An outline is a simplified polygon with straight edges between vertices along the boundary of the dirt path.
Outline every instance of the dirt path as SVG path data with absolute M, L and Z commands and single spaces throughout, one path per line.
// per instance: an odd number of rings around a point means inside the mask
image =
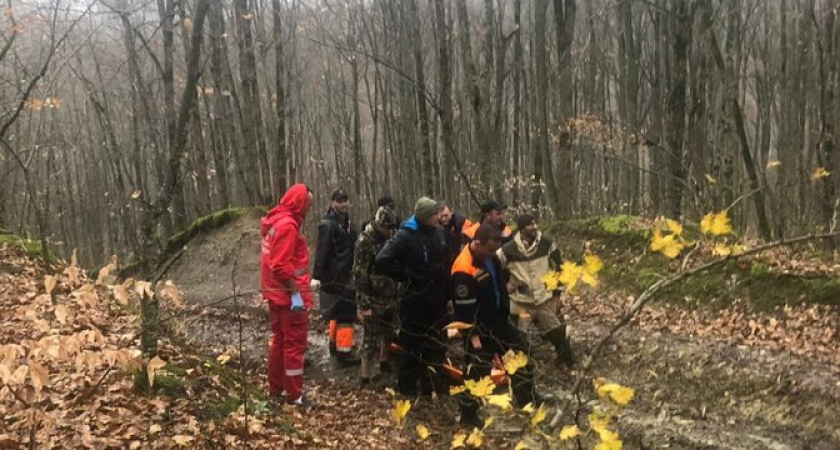
M 652 330 L 634 323 L 621 332 L 593 369 L 593 374 L 636 388 L 636 398 L 620 421 L 626 448 L 727 449 L 840 449 L 840 367 L 833 363 L 816 361 L 781 350 L 775 345 L 752 342 L 750 347 L 716 339 L 713 332 L 701 338 L 692 337 L 690 330 L 675 327 L 672 334 L 664 324 Z M 239 293 L 256 289 L 258 280 L 258 240 L 256 220 L 247 218 L 227 225 L 212 235 L 198 237 L 170 270 L 170 276 L 183 291 L 187 304 L 206 304 L 232 294 L 234 277 Z M 241 298 L 240 303 L 225 301 L 178 320 L 174 327 L 189 342 L 208 354 L 235 353 L 240 341 L 239 325 L 242 325 L 242 355 L 249 368 L 259 373 L 264 369 L 269 328 L 264 306 L 257 295 Z M 321 324 L 313 317 L 308 355 L 307 379 L 335 410 L 322 412 L 332 418 L 342 407 L 326 397 L 352 394 L 356 370 L 340 370 L 330 360 Z M 584 354 L 604 332 L 611 319 L 605 315 L 589 314 L 579 306 L 581 314 L 569 307 L 572 339 L 580 354 Z M 549 364 L 541 364 L 539 383 L 544 391 L 564 393 L 572 379 Z M 433 407 L 440 427 L 454 427 L 454 406 L 444 402 Z M 540 344 L 535 351 L 536 360 L 546 361 L 551 358 L 550 349 Z M 388 425 L 371 422 L 371 433 Z M 237 260 L 237 276 L 233 277 L 232 262 Z M 355 417 L 357 426 L 367 418 Z

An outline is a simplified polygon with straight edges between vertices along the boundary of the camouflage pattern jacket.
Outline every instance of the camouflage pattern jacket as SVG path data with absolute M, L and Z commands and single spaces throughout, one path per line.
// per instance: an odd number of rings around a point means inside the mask
M 363 310 L 371 309 L 375 312 L 382 312 L 396 306 L 399 289 L 398 282 L 386 276 L 378 274 L 374 271 L 373 263 L 377 255 L 386 244 L 387 239 L 379 235 L 369 223 L 356 241 L 356 249 L 354 257 L 353 271 L 358 309 Z

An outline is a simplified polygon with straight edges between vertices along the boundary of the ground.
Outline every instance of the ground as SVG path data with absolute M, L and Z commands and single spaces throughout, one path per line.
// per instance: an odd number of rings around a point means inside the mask
M 19 342 L 35 356 L 40 350 L 33 344 L 53 334 L 70 337 L 96 328 L 106 337 L 75 360 L 77 374 L 65 376 L 59 371 L 74 365 L 52 360 L 43 363 L 54 386 L 41 388 L 51 396 L 42 398 L 18 389 L 32 405 L 24 410 L 9 390 L 0 389 L 0 405 L 6 417 L 0 428 L 0 448 L 15 448 L 27 444 L 35 398 L 49 406 L 38 429 L 33 434 L 37 443 L 72 442 L 74 446 L 100 448 L 113 445 L 154 448 L 241 446 L 245 441 L 255 448 L 447 448 L 457 430 L 457 404 L 450 398 L 414 402 L 403 427 L 395 427 L 392 417 L 395 401 L 387 375 L 378 378 L 373 389 L 359 390 L 356 369 L 338 369 L 329 358 L 322 323 L 313 311 L 307 359 L 307 388 L 316 406 L 304 413 L 273 404 L 265 396 L 265 360 L 269 331 L 264 304 L 258 295 L 259 211 L 245 212 L 205 228 L 170 248 L 165 279 L 171 279 L 184 295 L 164 298 L 162 314 L 167 329 L 158 354 L 167 363 L 158 370 L 153 388 L 142 371 L 118 373 L 90 352 L 136 351 L 137 315 L 119 300 L 118 289 L 76 276 L 71 268 L 61 268 L 51 300 L 44 296 L 46 272 L 15 248 L 1 246 L 4 264 L 0 265 L 0 305 L 3 309 L 0 348 Z M 591 374 L 636 389 L 634 400 L 617 421 L 626 449 L 840 449 L 840 337 L 837 330 L 840 314 L 833 292 L 837 266 L 815 259 L 811 248 L 731 264 L 665 293 L 616 336 L 593 366 Z M 548 229 L 559 237 L 567 258 L 575 259 L 585 245 L 605 258 L 606 266 L 600 285 L 565 297 L 559 307 L 570 326 L 571 338 L 578 355 L 585 355 L 639 292 L 664 271 L 674 269 L 646 252 L 643 225 L 631 218 L 566 223 Z M 550 364 L 552 350 L 531 329 L 540 390 L 566 402 L 575 372 L 569 373 Z M 487 433 L 484 448 L 512 448 L 524 437 L 527 419 L 506 417 L 489 408 L 485 411 L 498 419 Z M 423 423 L 433 434 L 420 444 L 414 427 Z M 107 420 L 66 422 L 69 417 L 103 418 Z M 574 423 L 574 416 L 560 416 L 560 426 Z M 94 284 L 95 303 L 83 287 Z M 71 389 L 81 375 L 84 389 Z M 80 321 L 62 319 L 68 310 Z M 10 370 L 8 379 L 13 382 L 20 370 Z M 594 397 L 586 386 L 583 401 Z M 136 284 L 126 284 L 134 297 Z
M 775 448 L 779 449 L 840 448 L 840 434 L 834 418 L 840 415 L 840 369 L 837 298 L 832 296 L 834 272 L 798 276 L 771 272 L 774 261 L 753 261 L 747 274 L 739 266 L 727 267 L 724 273 L 707 274 L 685 285 L 690 291 L 673 292 L 649 308 L 617 337 L 593 369 L 594 374 L 636 388 L 636 399 L 620 420 L 626 448 Z M 644 252 L 644 236 L 618 232 L 632 228 L 621 218 L 599 224 L 600 231 L 575 223 L 550 230 L 569 237 L 565 242 L 568 255 L 587 238 L 596 251 L 612 251 L 604 285 L 577 297 L 567 297 L 561 307 L 569 320 L 572 339 L 579 354 L 585 354 L 632 297 L 655 279 L 657 266 L 618 266 L 618 262 Z M 172 266 L 169 275 L 184 292 L 188 302 L 210 302 L 232 294 L 233 261 L 237 261 L 237 292 L 246 292 L 258 289 L 258 213 L 253 213 L 210 234 L 193 239 L 183 257 Z M 314 400 L 325 404 L 306 417 L 297 417 L 296 424 L 303 427 L 326 418 L 337 423 L 334 428 L 348 430 L 342 444 L 374 445 L 379 434 L 393 440 L 389 393 L 360 393 L 355 387 L 355 373 L 337 369 L 329 360 L 321 324 L 313 314 L 307 375 L 315 390 Z M 211 353 L 235 352 L 239 341 L 236 317 L 229 304 L 183 322 L 191 341 Z M 243 355 L 250 368 L 261 372 L 269 333 L 260 299 L 256 295 L 243 300 L 239 308 L 247 314 L 243 323 Z M 456 404 L 447 399 L 414 407 L 411 424 L 421 420 L 441 435 L 437 442 L 445 446 L 456 427 Z M 572 376 L 542 363 L 539 382 L 543 390 L 565 396 Z M 804 299 L 780 300 L 791 284 L 804 293 L 804 283 L 812 283 L 817 295 Z M 356 411 L 348 418 L 342 405 L 360 405 L 357 396 L 380 405 L 378 412 Z M 758 301 L 742 300 L 743 293 L 755 295 L 762 288 L 772 290 Z M 550 349 L 540 343 L 536 355 L 542 362 L 550 359 Z M 519 432 L 501 434 L 499 442 L 516 444 Z M 396 435 L 410 442 L 413 437 L 410 429 Z

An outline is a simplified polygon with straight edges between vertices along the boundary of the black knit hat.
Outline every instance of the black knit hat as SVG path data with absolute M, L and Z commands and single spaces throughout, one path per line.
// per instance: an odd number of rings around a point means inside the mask
M 526 213 L 517 217 L 516 220 L 517 229 L 520 230 L 527 227 L 536 221 L 536 218 L 531 214 Z
M 480 209 L 482 214 L 485 214 L 491 211 L 501 211 L 507 209 L 507 205 L 504 205 L 495 200 L 488 200 L 482 204 Z
M 330 200 L 334 202 L 338 202 L 345 201 L 349 199 L 349 195 L 342 189 L 337 189 L 333 191 L 331 195 Z

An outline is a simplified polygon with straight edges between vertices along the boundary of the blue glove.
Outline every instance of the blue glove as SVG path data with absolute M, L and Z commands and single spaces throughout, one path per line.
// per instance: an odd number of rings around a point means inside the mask
M 291 306 L 290 310 L 295 312 L 298 311 L 304 311 L 305 309 L 304 303 L 300 293 L 296 292 L 291 295 Z

